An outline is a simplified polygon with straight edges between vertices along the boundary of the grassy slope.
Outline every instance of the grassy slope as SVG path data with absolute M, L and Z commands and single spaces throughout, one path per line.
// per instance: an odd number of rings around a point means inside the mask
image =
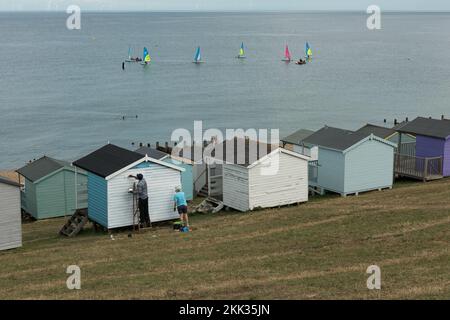
M 394 190 L 368 193 L 357 197 L 341 198 L 337 197 L 315 198 L 305 205 L 246 213 L 227 213 L 191 217 L 196 230 L 188 234 L 176 233 L 165 227 L 128 238 L 126 233 L 117 234 L 113 242 L 107 234 L 94 234 L 90 228 L 75 239 L 60 238 L 56 234 L 63 223 L 61 219 L 42 221 L 24 225 L 24 248 L 0 253 L 0 298 L 101 299 L 205 298 L 270 299 L 331 299 L 450 298 L 450 180 L 429 183 L 402 184 Z M 70 291 L 65 286 L 66 277 L 65 268 L 71 264 L 78 264 L 82 270 L 82 290 Z M 366 268 L 373 264 L 380 265 L 382 273 L 382 291 L 371 291 L 366 288 Z

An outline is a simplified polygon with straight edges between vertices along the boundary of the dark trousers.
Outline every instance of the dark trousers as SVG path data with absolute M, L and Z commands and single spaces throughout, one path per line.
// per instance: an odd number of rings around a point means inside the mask
M 148 198 L 146 199 L 139 199 L 139 203 L 140 219 L 140 223 L 145 225 L 150 226 L 150 221 L 148 205 Z

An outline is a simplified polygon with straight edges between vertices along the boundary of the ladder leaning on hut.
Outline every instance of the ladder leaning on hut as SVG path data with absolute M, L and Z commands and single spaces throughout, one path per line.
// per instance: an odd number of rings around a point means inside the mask
M 136 232 L 136 231 L 139 233 L 141 229 L 140 213 L 139 204 L 139 200 L 137 190 L 137 183 L 133 183 L 133 187 L 130 191 L 131 194 L 132 192 L 133 198 L 133 231 Z M 151 226 L 151 221 L 150 216 L 149 214 L 150 228 Z

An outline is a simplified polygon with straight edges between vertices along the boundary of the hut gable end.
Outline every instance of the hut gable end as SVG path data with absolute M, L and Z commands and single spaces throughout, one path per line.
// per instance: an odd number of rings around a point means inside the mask
M 304 202 L 308 200 L 308 162 L 306 157 L 279 149 L 279 151 L 272 154 L 257 165 L 250 168 L 248 173 L 249 181 L 249 201 L 250 209 L 258 207 L 271 207 L 294 203 Z
M 369 190 L 375 188 L 383 188 L 391 186 L 393 183 L 393 165 L 394 149 L 391 145 L 383 143 L 374 139 L 369 139 L 360 144 L 345 154 L 345 169 L 344 192 L 350 192 L 362 190 Z
M 4 250 L 19 247 L 22 245 L 22 232 L 21 223 L 20 200 L 20 192 L 19 185 L 16 183 L 7 179 L 0 178 L 0 250 Z

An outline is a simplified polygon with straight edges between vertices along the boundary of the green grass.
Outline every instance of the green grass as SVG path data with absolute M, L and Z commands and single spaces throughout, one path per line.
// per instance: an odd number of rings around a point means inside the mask
M 186 234 L 175 232 L 166 226 L 129 237 L 127 232 L 117 233 L 113 242 L 108 234 L 94 232 L 90 226 L 76 238 L 71 239 L 59 237 L 57 233 L 64 222 L 63 218 L 24 224 L 24 247 L 0 253 L 0 299 L 279 299 L 450 299 L 450 179 L 429 183 L 403 183 L 392 190 L 373 192 L 345 198 L 330 196 L 312 198 L 309 203 L 298 206 L 257 211 L 248 213 L 224 212 L 214 215 L 196 215 L 190 218 L 194 231 Z M 82 289 L 71 291 L 66 288 L 66 267 L 73 264 L 80 265 L 82 274 Z M 373 291 L 366 288 L 367 267 L 373 264 L 380 266 L 382 274 L 382 289 Z

